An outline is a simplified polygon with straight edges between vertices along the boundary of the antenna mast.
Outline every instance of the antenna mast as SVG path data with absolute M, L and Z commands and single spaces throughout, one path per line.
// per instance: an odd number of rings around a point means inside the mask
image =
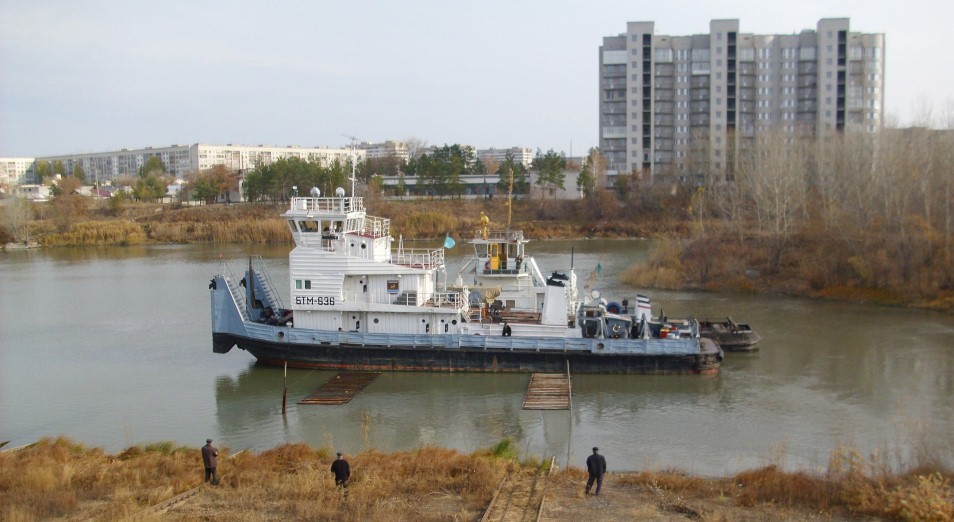
M 351 159 L 352 171 L 351 178 L 352 185 L 351 196 L 354 197 L 355 195 L 356 171 L 356 162 L 357 158 L 356 151 L 356 142 L 358 138 L 346 134 L 342 134 L 351 140 Z
M 508 209 L 508 218 L 507 227 L 508 233 L 511 229 L 512 211 L 513 182 L 514 172 L 512 166 L 509 170 L 510 177 L 509 175 L 508 199 L 507 203 Z

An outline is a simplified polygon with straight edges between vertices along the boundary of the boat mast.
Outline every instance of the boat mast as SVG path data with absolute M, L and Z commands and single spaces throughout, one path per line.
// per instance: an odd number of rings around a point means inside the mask
M 508 197 L 507 203 L 508 209 L 508 214 L 507 231 L 509 232 L 511 228 L 512 212 L 513 179 L 514 175 L 513 173 L 513 169 L 512 167 L 508 169 L 510 174 L 509 178 Z
M 342 136 L 348 137 L 351 141 L 351 165 L 352 167 L 351 182 L 352 185 L 351 196 L 355 197 L 356 170 L 356 144 L 357 138 L 346 134 Z

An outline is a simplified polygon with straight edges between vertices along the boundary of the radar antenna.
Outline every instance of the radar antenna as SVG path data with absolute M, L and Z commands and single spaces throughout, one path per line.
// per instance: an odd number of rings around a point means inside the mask
M 351 178 L 352 185 L 351 196 L 354 197 L 355 195 L 356 173 L 356 164 L 357 160 L 356 147 L 357 137 L 345 134 L 341 134 L 351 140 L 351 161 L 352 171 Z

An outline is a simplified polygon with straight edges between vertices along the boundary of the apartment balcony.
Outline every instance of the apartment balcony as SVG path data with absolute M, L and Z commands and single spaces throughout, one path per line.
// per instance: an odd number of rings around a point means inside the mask
M 739 62 L 738 67 L 738 71 L 739 75 L 752 76 L 756 75 L 756 64 L 753 62 Z
M 654 97 L 657 102 L 662 101 L 669 101 L 671 102 L 674 98 L 674 92 L 671 88 L 669 89 L 665 89 L 655 90 Z
M 675 83 L 673 77 L 665 78 L 657 77 L 654 84 L 657 89 L 666 89 L 670 90 L 674 88 Z
M 674 103 L 671 101 L 657 101 L 654 107 L 656 113 L 659 114 L 663 113 L 670 114 L 674 112 Z
M 694 101 L 690 103 L 690 112 L 695 114 L 700 113 L 708 114 L 710 107 L 710 103 L 706 100 L 704 101 Z
M 654 119 L 654 124 L 658 126 L 662 125 L 663 126 L 672 126 L 674 123 L 674 118 L 672 114 L 659 114 L 657 113 Z
M 625 138 L 627 133 L 626 132 L 626 126 L 603 126 L 601 135 L 604 139 L 619 138 Z
M 674 128 L 670 126 L 657 126 L 655 129 L 655 137 L 658 144 L 661 138 L 666 138 L 671 139 L 674 134 Z
M 817 90 L 814 88 L 798 88 L 798 100 L 813 100 L 817 99 Z
M 800 100 L 797 105 L 797 111 L 801 113 L 815 113 L 817 110 L 817 102 L 814 100 Z
M 800 74 L 817 75 L 817 65 L 814 61 L 808 62 L 799 62 L 798 69 L 798 73 Z
M 690 99 L 692 102 L 701 101 L 708 101 L 710 98 L 708 89 L 694 89 L 690 91 Z
M 756 90 L 753 88 L 741 88 L 738 92 L 738 98 L 741 100 L 754 100 L 756 97 Z
M 745 113 L 751 113 L 755 112 L 755 102 L 753 101 L 745 100 L 738 103 L 738 111 Z
M 708 127 L 710 122 L 709 113 L 703 114 L 690 114 L 690 125 L 696 127 L 701 126 Z
M 601 84 L 601 88 L 604 90 L 625 90 L 627 86 L 627 81 L 624 79 L 612 78 L 614 79 L 605 79 Z
M 673 76 L 674 72 L 674 65 L 670 63 L 657 63 L 654 70 L 656 77 L 669 77 Z
M 817 84 L 817 80 L 816 76 L 810 75 L 799 75 L 797 83 L 798 87 L 815 87 Z
M 693 89 L 708 89 L 710 86 L 710 78 L 707 76 L 702 76 L 696 75 L 691 78 L 690 83 L 690 87 Z

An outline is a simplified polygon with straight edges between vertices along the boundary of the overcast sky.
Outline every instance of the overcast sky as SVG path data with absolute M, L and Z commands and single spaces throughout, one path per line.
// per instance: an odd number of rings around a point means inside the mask
M 37 156 L 196 143 L 344 146 L 351 134 L 364 142 L 416 138 L 433 145 L 460 143 L 482 148 L 520 146 L 580 155 L 598 142 L 598 50 L 603 37 L 625 33 L 627 21 L 655 21 L 656 34 L 679 35 L 707 33 L 710 19 L 738 18 L 742 33 L 791 34 L 814 28 L 821 17 L 849 17 L 851 31 L 886 34 L 886 111 L 901 125 L 922 119 L 930 108 L 935 118 L 954 110 L 954 3 L 950 0 L 785 1 L 758 0 L 582 1 L 300 1 L 156 1 L 0 0 L 0 156 Z

